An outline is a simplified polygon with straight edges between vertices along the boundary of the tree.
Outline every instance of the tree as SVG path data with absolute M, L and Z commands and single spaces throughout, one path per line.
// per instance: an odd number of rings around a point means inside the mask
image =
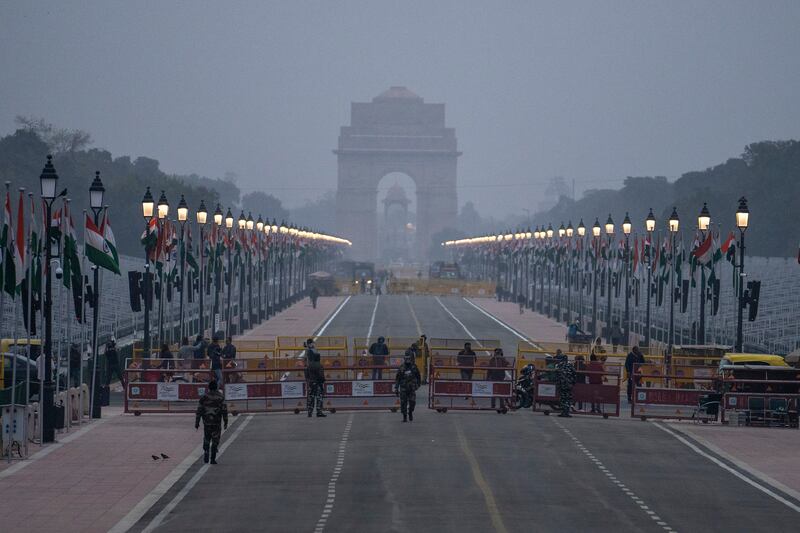
M 272 195 L 259 191 L 254 191 L 247 194 L 242 197 L 242 209 L 246 215 L 250 212 L 256 220 L 259 215 L 267 217 L 270 219 L 275 219 L 279 222 L 286 220 L 290 213 L 282 206 L 282 202 L 277 198 Z
M 58 128 L 47 122 L 42 118 L 19 115 L 15 117 L 15 123 L 19 125 L 23 129 L 34 133 L 47 144 L 53 154 L 75 152 L 84 149 L 93 143 L 90 133 L 82 130 Z

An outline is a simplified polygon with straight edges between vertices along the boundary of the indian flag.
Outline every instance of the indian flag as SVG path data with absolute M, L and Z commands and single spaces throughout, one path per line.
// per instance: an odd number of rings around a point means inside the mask
M 116 266 L 116 274 L 120 274 L 119 266 L 120 264 L 114 236 L 111 226 L 107 209 L 105 215 L 101 229 L 104 239 Z
M 101 267 L 120 275 L 118 259 L 113 252 L 102 233 L 88 215 L 86 215 L 85 230 L 85 253 L 90 262 L 99 267 Z
M 711 263 L 714 255 L 713 238 L 710 230 L 706 238 L 692 253 L 697 259 L 698 263 L 705 265 Z

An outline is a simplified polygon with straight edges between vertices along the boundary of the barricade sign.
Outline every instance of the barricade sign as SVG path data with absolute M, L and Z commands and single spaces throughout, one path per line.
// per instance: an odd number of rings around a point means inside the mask
M 706 422 L 717 419 L 719 408 L 719 395 L 716 394 L 713 374 L 708 367 L 696 367 L 672 365 L 672 374 L 653 373 L 651 365 L 635 365 L 634 370 L 634 378 L 631 382 L 632 399 L 631 406 L 631 416 L 645 420 L 649 418 L 700 420 Z
M 571 413 L 606 417 L 613 416 L 618 417 L 620 413 L 620 402 L 619 375 L 618 371 L 612 371 L 580 369 L 576 371 L 576 381 L 572 388 L 572 403 L 570 409 Z M 560 392 L 557 376 L 558 369 L 551 367 L 543 370 L 535 370 L 533 384 L 533 411 L 542 412 L 547 415 L 551 412 L 561 412 Z
M 466 341 L 462 339 L 430 339 L 431 360 L 429 364 L 429 374 L 428 407 L 442 413 L 451 410 L 493 410 L 499 413 L 507 413 L 511 403 L 516 374 L 514 357 L 494 356 L 493 350 L 500 347 L 499 341 L 486 340 Z M 471 342 L 474 347 L 473 354 L 458 354 L 464 347 L 464 342 Z

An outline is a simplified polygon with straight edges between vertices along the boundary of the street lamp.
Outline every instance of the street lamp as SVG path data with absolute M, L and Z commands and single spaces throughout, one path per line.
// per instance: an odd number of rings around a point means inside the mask
M 184 334 L 184 294 L 186 286 L 185 279 L 185 259 L 186 257 L 184 228 L 188 217 L 189 207 L 182 193 L 177 209 L 178 215 L 178 220 L 181 227 L 179 248 L 180 272 L 179 307 L 179 337 L 182 338 Z
M 601 228 L 598 217 L 596 220 L 592 228 L 593 244 L 594 249 L 593 268 L 593 296 L 592 319 L 592 333 L 595 340 L 599 337 L 598 332 L 597 316 L 598 312 L 597 292 L 598 278 L 599 250 L 599 241 L 601 234 Z
M 743 352 L 743 310 L 745 305 L 744 296 L 744 279 L 745 275 L 744 268 L 744 252 L 745 248 L 744 241 L 745 233 L 749 224 L 749 211 L 746 198 L 742 196 L 739 201 L 739 205 L 736 214 L 736 224 L 740 232 L 739 249 L 739 258 L 738 299 L 736 349 L 739 353 Z
M 141 202 L 142 208 L 142 214 L 145 221 L 145 273 L 143 281 L 144 293 L 144 326 L 143 351 L 144 357 L 149 358 L 151 346 L 151 336 L 149 315 L 152 302 L 152 291 L 150 269 L 150 251 L 149 240 L 150 226 L 154 216 L 155 201 L 148 186 Z
M 53 357 L 52 350 L 53 343 L 52 336 L 52 277 L 49 272 L 51 260 L 51 226 L 49 222 L 52 218 L 52 204 L 56 197 L 56 192 L 58 176 L 52 162 L 52 156 L 48 154 L 46 163 L 40 176 L 41 197 L 45 202 L 46 208 L 46 219 L 45 230 L 47 246 L 45 246 L 45 264 L 49 274 L 46 275 L 44 309 L 45 320 L 44 363 L 44 380 L 42 386 L 42 400 L 43 422 L 42 441 L 47 442 L 53 442 L 55 438 L 54 388 L 52 366 Z M 16 391 L 13 386 L 12 392 Z
M 92 418 L 101 418 L 100 404 L 96 389 L 97 383 L 96 375 L 97 369 L 98 341 L 99 309 L 99 294 L 100 290 L 99 283 L 99 267 L 93 266 L 93 305 L 92 354 L 93 360 L 91 394 L 91 400 Z M 105 189 L 100 178 L 100 172 L 96 170 L 94 179 L 89 188 L 89 194 L 90 204 L 94 217 L 94 225 L 99 228 L 99 217 L 103 207 L 104 195 Z
M 160 225 L 159 230 L 161 235 L 164 235 L 162 242 L 166 242 L 166 235 L 163 234 L 166 230 L 166 222 L 169 212 L 169 205 L 163 189 L 162 191 L 157 206 L 158 217 Z M 159 344 L 163 343 L 164 335 L 163 310 L 163 305 L 165 286 L 165 280 L 164 271 L 163 268 L 159 274 L 160 280 L 159 307 L 158 322 Z M 156 253 L 160 252 L 163 250 L 160 250 Z
M 705 344 L 705 308 L 707 293 L 706 285 L 707 283 L 706 279 L 705 266 L 700 263 L 701 271 L 700 302 L 700 310 L 699 325 L 697 329 L 697 344 Z M 711 219 L 707 204 L 705 201 L 703 207 L 697 219 L 698 227 L 701 233 L 703 242 L 706 240 L 706 234 L 710 226 Z
M 220 204 L 218 203 L 216 207 L 215 211 L 213 215 L 214 224 L 219 227 L 221 227 L 223 223 L 223 215 Z
M 607 273 L 607 306 L 606 325 L 607 341 L 610 345 L 612 342 L 612 291 L 612 274 L 610 266 L 610 258 L 612 251 L 612 242 L 614 234 L 614 223 L 610 214 L 605 224 L 605 230 L 608 240 L 608 245 L 606 265 Z
M 668 344 L 667 357 L 671 358 L 674 341 L 674 272 L 671 272 L 670 279 L 670 310 L 669 327 Z M 679 219 L 676 208 L 674 206 L 672 213 L 668 221 L 670 236 L 670 248 L 671 252 L 670 257 L 670 269 L 674 270 L 674 255 L 675 237 L 679 229 Z
M 231 297 L 233 280 L 231 245 L 232 247 L 231 236 L 234 222 L 234 218 L 231 212 L 230 208 L 228 208 L 225 218 L 225 226 L 227 230 L 228 240 L 228 246 L 226 246 L 227 260 L 227 297 L 226 301 L 227 307 L 226 328 L 225 335 L 227 338 L 230 334 L 232 311 Z
M 205 289 L 205 260 L 206 256 L 205 252 L 204 227 L 207 222 L 208 211 L 202 199 L 200 205 L 196 212 L 196 220 L 199 229 L 200 243 L 200 258 L 198 287 L 199 293 L 198 331 L 200 335 L 204 335 L 205 329 L 205 310 L 203 301 Z
M 643 260 L 646 266 L 647 274 L 646 299 L 646 318 L 645 341 L 645 346 L 649 351 L 651 334 L 651 277 L 652 267 L 651 263 L 652 259 L 652 235 L 656 226 L 656 220 L 651 207 L 645 221 L 645 228 L 648 235 L 645 253 Z
M 246 219 L 244 215 L 243 211 L 242 211 L 238 220 L 238 227 L 240 230 L 244 230 L 246 226 Z
M 582 330 L 583 326 L 583 294 L 585 275 L 583 259 L 584 255 L 584 237 L 586 233 L 586 228 L 581 217 L 577 230 L 578 236 L 578 262 L 580 279 L 577 286 L 579 293 L 578 327 Z
M 566 270 L 567 300 L 566 307 L 568 316 L 566 320 L 567 324 L 571 324 L 572 320 L 571 297 L 571 290 L 573 278 L 573 252 L 571 244 L 571 240 L 574 233 L 574 229 L 570 220 L 565 230 L 565 234 L 568 240 L 567 243 L 567 261 Z
M 624 335 L 626 345 L 628 345 L 630 341 L 630 311 L 629 307 L 630 291 L 630 254 L 629 237 L 632 228 L 632 224 L 627 211 L 622 225 L 625 238 L 624 260 L 625 280 L 625 297 L 624 320 L 623 318 L 625 328 Z

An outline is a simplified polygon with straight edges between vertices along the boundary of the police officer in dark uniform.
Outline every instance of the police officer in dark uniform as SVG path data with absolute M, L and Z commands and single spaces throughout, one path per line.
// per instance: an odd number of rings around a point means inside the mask
M 212 380 L 208 386 L 208 392 L 200 398 L 198 407 L 196 412 L 195 429 L 199 428 L 201 417 L 204 425 L 204 438 L 203 442 L 204 456 L 204 462 L 209 464 L 209 453 L 210 455 L 210 464 L 217 464 L 216 457 L 221 434 L 223 427 L 226 429 L 228 425 L 228 418 L 227 407 L 225 403 L 223 394 L 219 391 L 217 382 Z
M 316 417 L 326 417 L 323 411 L 323 396 L 325 384 L 325 379 L 324 368 L 321 363 L 320 353 L 315 350 L 314 339 L 308 339 L 306 343 L 306 367 L 304 372 L 307 386 L 307 407 L 308 417 L 312 417 L 315 405 L 316 405 Z
M 409 421 L 413 421 L 413 414 L 416 402 L 416 391 L 421 382 L 421 378 L 419 370 L 415 363 L 414 353 L 411 349 L 407 349 L 404 355 L 404 360 L 397 372 L 395 385 L 396 393 L 400 398 L 401 410 L 403 417 L 403 422 Z
M 557 380 L 559 392 L 559 399 L 561 410 L 559 417 L 571 417 L 570 412 L 573 397 L 572 390 L 576 380 L 576 374 L 574 366 L 570 362 L 565 354 L 558 350 L 555 358 L 556 364 Z

